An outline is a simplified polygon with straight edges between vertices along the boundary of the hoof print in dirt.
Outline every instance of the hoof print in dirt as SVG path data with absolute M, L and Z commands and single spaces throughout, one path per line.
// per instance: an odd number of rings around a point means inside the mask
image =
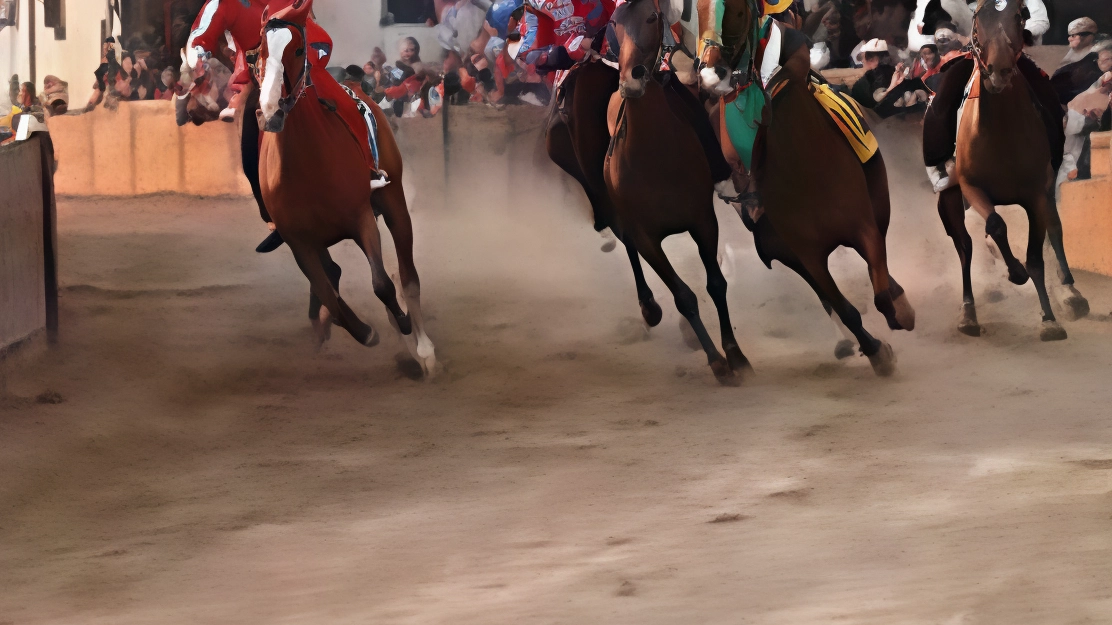
M 47 390 L 39 394 L 35 399 L 36 402 L 40 404 L 49 404 L 54 405 L 63 403 L 65 400 L 61 394 L 51 390 Z
M 855 352 L 855 346 L 854 342 L 844 338 L 843 340 L 839 341 L 835 348 L 834 353 L 836 359 L 841 360 L 853 356 Z
M 619 588 L 617 592 L 616 591 L 617 596 L 624 597 L 634 596 L 636 593 L 636 586 L 631 582 L 627 581 L 623 581 Z

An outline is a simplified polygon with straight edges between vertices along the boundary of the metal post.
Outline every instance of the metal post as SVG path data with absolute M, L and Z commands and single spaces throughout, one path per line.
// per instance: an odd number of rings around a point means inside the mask
M 37 84 L 36 69 L 36 31 L 37 27 L 36 10 L 37 0 L 26 0 L 28 5 L 28 18 L 27 22 L 29 46 L 29 81 L 33 84 Z

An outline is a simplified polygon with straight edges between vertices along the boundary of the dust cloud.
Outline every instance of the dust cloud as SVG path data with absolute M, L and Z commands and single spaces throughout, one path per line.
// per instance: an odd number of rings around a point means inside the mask
M 757 371 L 738 389 L 717 386 L 702 354 L 684 345 L 671 297 L 654 275 L 648 279 L 666 315 L 658 329 L 644 330 L 625 254 L 600 252 L 582 193 L 538 154 L 539 124 L 521 117 L 506 135 L 471 133 L 450 141 L 452 167 L 443 186 L 443 154 L 408 136 L 407 173 L 429 331 L 445 369 L 434 381 L 415 380 L 404 348 L 370 289 L 370 271 L 354 244 L 337 245 L 344 298 L 385 336 L 368 350 L 338 329 L 318 353 L 306 317 L 307 285 L 286 249 L 262 257 L 251 250 L 265 232 L 251 200 L 162 197 L 59 202 L 63 333 L 58 347 L 11 361 L 0 417 L 0 622 L 9 623 L 763 623 L 1080 623 L 1112 619 L 1112 500 L 1108 373 L 1112 364 L 1112 280 L 1078 271 L 1078 286 L 1094 306 L 1090 318 L 1066 324 L 1067 342 L 1040 343 L 1035 290 L 1008 284 L 975 235 L 975 285 L 985 337 L 971 339 L 954 331 L 960 300 L 960 271 L 918 159 L 917 124 L 893 119 L 877 128 L 894 195 L 889 262 L 918 312 L 918 329 L 893 335 L 873 308 L 864 262 L 848 251 L 834 254 L 835 277 L 876 335 L 893 344 L 900 363 L 893 379 L 877 379 L 864 358 L 834 359 L 837 332 L 804 282 L 779 265 L 766 271 L 735 213 L 719 204 L 723 238 L 734 251 L 728 296 L 738 340 Z M 691 240 L 674 236 L 665 246 L 680 273 L 698 295 L 707 329 L 717 338 L 717 322 Z

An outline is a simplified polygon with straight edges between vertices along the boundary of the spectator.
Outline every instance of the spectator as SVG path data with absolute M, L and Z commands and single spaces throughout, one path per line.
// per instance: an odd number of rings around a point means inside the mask
M 40 102 L 47 116 L 64 115 L 68 110 L 68 83 L 52 75 L 47 75 L 44 79 L 44 90 L 40 97 Z
M 1092 50 L 1096 33 L 1096 24 L 1091 18 L 1083 17 L 1071 22 L 1068 29 L 1069 35 L 1069 48 L 1060 65 L 1051 78 L 1052 84 L 1058 93 L 1061 103 L 1065 106 L 1078 95 L 1089 87 L 1102 73 L 1098 66 L 1097 53 Z
M 851 96 L 864 107 L 872 109 L 883 118 L 896 114 L 898 110 L 919 102 L 920 95 L 915 87 L 922 85 L 921 81 L 908 81 L 908 72 L 902 62 L 893 68 L 889 62 L 890 58 L 887 43 L 879 39 L 872 39 L 863 45 L 858 59 L 866 70 L 864 76 L 855 83 L 851 90 Z
M 90 111 L 103 101 L 108 96 L 113 96 L 104 104 L 108 108 L 115 108 L 115 87 L 116 77 L 119 70 L 119 64 L 114 47 L 115 41 L 113 37 L 109 37 L 102 42 L 101 57 L 101 63 L 94 72 L 95 80 L 91 97 L 86 107 L 86 111 Z
M 1100 127 L 1101 121 L 1108 113 L 1112 91 L 1112 42 L 1105 42 L 1094 46 L 1092 53 L 1097 55 L 1097 64 L 1103 74 L 1083 92 L 1071 100 L 1067 108 L 1065 128 L 1065 152 L 1062 165 L 1059 170 L 1057 182 L 1059 185 L 1067 179 L 1078 177 L 1076 171 L 1080 162 L 1084 160 L 1084 154 L 1089 135 Z
M 403 39 L 399 42 L 399 59 L 396 66 L 405 66 L 411 68 L 415 74 L 421 74 L 424 70 L 424 65 L 420 58 L 420 44 L 414 37 L 410 36 Z
M 914 61 L 911 72 L 910 77 L 914 79 L 918 79 L 925 82 L 927 78 L 938 73 L 941 66 L 941 58 L 936 44 L 925 44 L 920 47 L 918 59 Z
M 161 100 L 172 100 L 175 93 L 180 94 L 183 88 L 178 84 L 179 76 L 176 70 L 171 66 L 167 66 L 161 73 L 158 81 L 154 86 L 154 99 Z

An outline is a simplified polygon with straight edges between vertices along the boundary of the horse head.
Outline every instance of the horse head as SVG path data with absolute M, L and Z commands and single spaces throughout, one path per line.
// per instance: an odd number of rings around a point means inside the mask
M 659 68 L 665 23 L 659 0 L 629 0 L 617 7 L 612 15 L 612 22 L 619 47 L 618 53 L 620 77 L 619 82 L 619 92 L 623 98 L 637 98 L 643 95 L 653 72 Z
M 313 0 L 295 0 L 291 4 L 270 16 L 268 11 L 263 14 L 263 35 L 259 63 L 262 72 L 261 79 L 259 120 L 261 128 L 268 132 L 281 132 L 289 113 L 311 83 L 309 62 L 306 50 L 306 25 Z
M 699 26 L 702 49 L 699 60 L 699 79 L 701 88 L 711 94 L 721 96 L 733 90 L 735 86 L 730 79 L 733 70 L 737 69 L 745 50 L 752 44 L 751 35 L 755 23 L 761 16 L 761 9 L 754 0 L 726 0 L 720 3 L 715 0 L 699 0 L 698 5 Z M 720 6 L 723 15 L 717 14 Z M 717 37 L 720 43 L 711 38 Z
M 982 84 L 987 91 L 993 94 L 999 94 L 1008 88 L 1017 70 L 1016 65 L 1024 47 L 1022 0 L 981 0 L 973 17 L 972 42 L 974 56 L 981 73 Z
M 179 126 L 191 122 L 196 125 L 218 119 L 222 107 L 220 90 L 212 79 L 212 74 L 208 59 L 203 57 L 194 65 L 190 66 L 184 49 L 181 54 L 183 60 L 180 72 L 180 83 L 185 86 L 184 93 L 175 99 L 176 118 Z

